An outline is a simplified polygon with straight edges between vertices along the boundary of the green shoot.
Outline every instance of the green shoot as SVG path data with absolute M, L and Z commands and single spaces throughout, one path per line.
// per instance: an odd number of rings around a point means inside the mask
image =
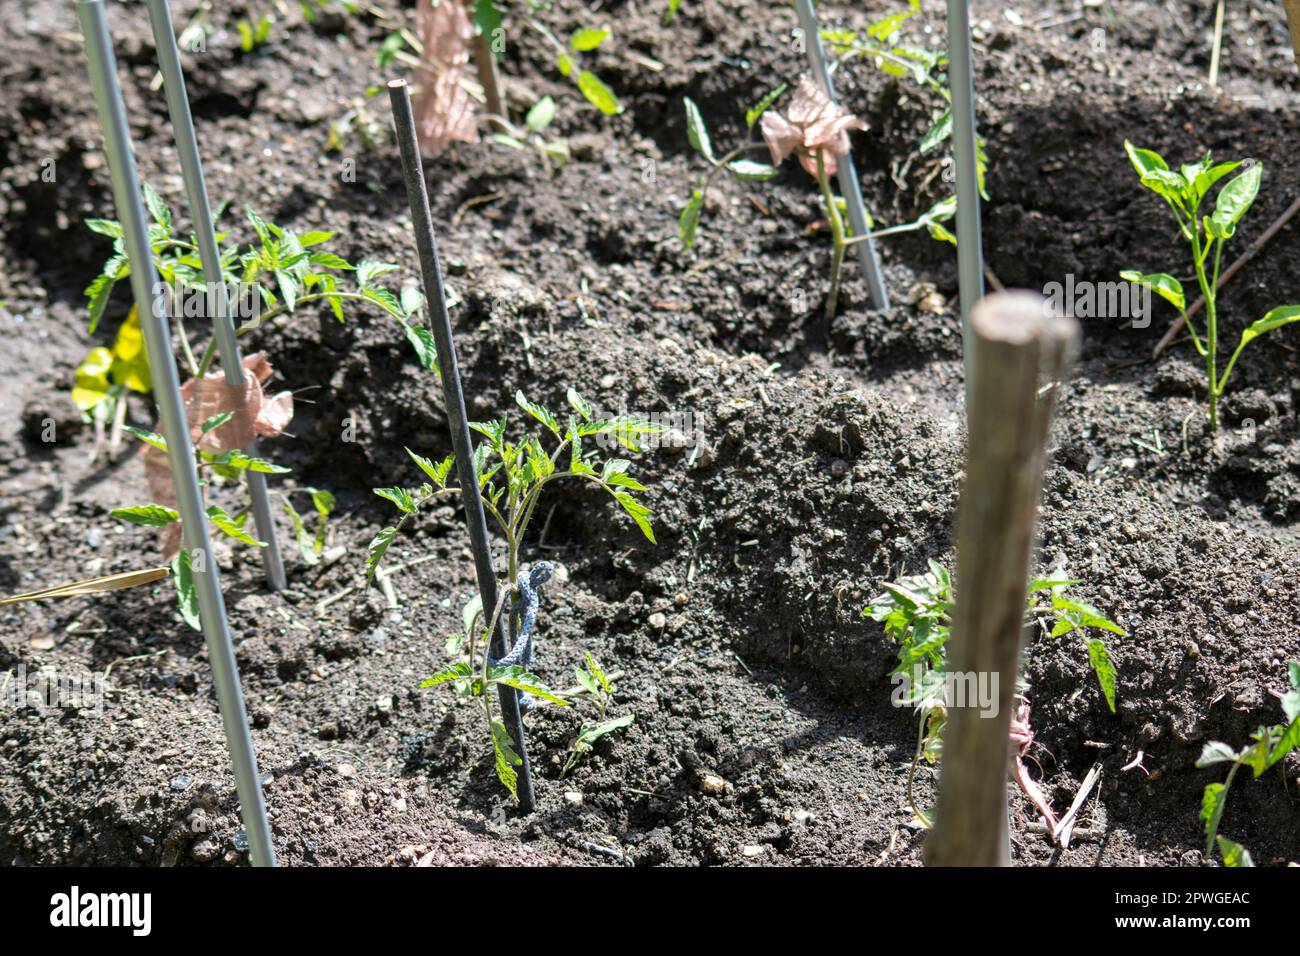
M 635 721 L 635 714 L 631 713 L 610 719 L 605 715 L 615 693 L 612 682 L 589 652 L 584 652 L 584 666 L 574 668 L 574 675 L 580 687 L 587 692 L 595 707 L 597 714 L 597 722 L 591 725 L 583 724 L 572 746 L 561 772 L 562 777 L 576 766 L 584 754 L 590 751 L 600 739 L 631 726 Z
M 1204 788 L 1201 812 L 1206 834 L 1205 857 L 1211 859 L 1216 845 L 1226 867 L 1254 866 L 1252 858 L 1246 848 L 1219 834 L 1218 830 L 1226 808 L 1228 792 L 1238 771 L 1247 766 L 1256 778 L 1280 762 L 1290 753 L 1300 747 L 1300 662 L 1293 661 L 1288 664 L 1288 675 L 1291 689 L 1281 697 L 1281 705 L 1286 720 L 1284 724 L 1260 727 L 1252 734 L 1251 743 L 1238 752 L 1226 744 L 1215 741 L 1206 744 L 1195 766 L 1203 768 L 1224 763 L 1231 764 L 1224 783 L 1210 783 Z

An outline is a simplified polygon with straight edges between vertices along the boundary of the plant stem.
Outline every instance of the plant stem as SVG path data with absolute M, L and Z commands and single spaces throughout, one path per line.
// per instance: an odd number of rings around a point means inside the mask
M 1197 278 L 1206 306 L 1206 366 L 1208 383 L 1209 425 L 1211 433 L 1218 431 L 1218 399 L 1220 394 L 1216 372 L 1217 348 L 1217 314 L 1216 291 L 1210 283 L 1206 276 L 1201 246 L 1199 224 L 1193 220 L 1191 227 L 1191 241 Z M 1218 266 L 1218 259 L 1216 255 L 1216 274 Z
M 835 316 L 838 297 L 841 270 L 845 248 L 845 241 L 843 223 L 830 184 L 825 162 L 823 149 L 818 149 L 816 153 L 818 179 L 832 232 L 833 248 L 829 291 L 827 296 L 825 317 L 827 343 L 829 347 L 830 324 Z

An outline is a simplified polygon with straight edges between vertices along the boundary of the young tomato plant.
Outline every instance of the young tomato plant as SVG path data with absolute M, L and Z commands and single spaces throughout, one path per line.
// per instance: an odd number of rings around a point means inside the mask
M 398 321 L 424 367 L 434 368 L 436 354 L 430 333 L 409 321 L 424 303 L 419 292 L 409 287 L 399 297 L 376 280 L 398 268 L 395 264 L 366 260 L 355 265 L 322 248 L 335 234 L 321 230 L 300 233 L 267 222 L 249 209 L 247 216 L 258 241 L 245 248 L 233 244 L 222 250 L 223 283 L 241 293 L 230 295 L 232 315 L 248 319 L 236 329 L 240 336 L 317 302 L 327 304 L 338 321 L 345 321 L 344 306 L 357 301 L 377 308 Z M 151 220 L 150 241 L 160 282 L 167 286 L 166 302 L 191 377 L 202 378 L 215 357 L 216 337 L 210 339 L 200 359 L 194 356 L 184 319 L 208 315 L 209 293 L 195 240 L 178 235 L 171 210 L 152 187 L 144 184 L 144 193 Z M 112 253 L 87 289 L 90 332 L 94 334 L 116 284 L 130 275 L 122 229 L 116 220 L 89 219 L 86 227 L 113 240 Z M 350 272 L 354 282 L 350 287 L 341 280 Z M 229 235 L 223 232 L 216 237 L 220 243 Z
M 664 432 L 663 425 L 626 416 L 597 420 L 590 405 L 572 388 L 566 397 L 571 410 L 564 425 L 548 410 L 517 393 L 517 405 L 544 427 L 542 434 L 529 434 L 516 443 L 507 439 L 508 419 L 470 424 L 484 438 L 475 449 L 475 471 L 479 477 L 478 494 L 505 541 L 506 575 L 500 586 L 498 607 L 484 610 L 475 598 L 463 611 L 464 632 L 453 649 L 460 659 L 420 685 L 425 687 L 449 684 L 481 705 L 494 749 L 498 779 L 514 796 L 520 757 L 513 751 L 510 736 L 493 710 L 493 686 L 500 683 L 559 705 L 568 705 L 529 671 L 532 657 L 532 628 L 537 610 L 539 589 L 552 573 L 548 562 L 537 562 L 526 576 L 520 573 L 520 550 L 544 489 L 561 478 L 593 482 L 612 496 L 652 544 L 655 540 L 649 520 L 651 511 L 633 495 L 648 489 L 629 474 L 630 461 L 619 458 L 602 461 L 584 447 L 587 439 L 608 439 L 631 451 L 641 451 L 641 437 Z M 436 463 L 406 448 L 406 452 L 429 480 L 414 488 L 391 487 L 374 489 L 376 494 L 393 503 L 402 515 L 396 524 L 383 528 L 369 544 L 366 566 L 368 578 L 373 577 L 398 532 L 426 506 L 444 496 L 460 496 L 461 488 L 448 484 L 455 462 L 452 455 Z M 489 645 L 508 598 L 515 597 L 507 616 L 512 650 L 498 661 L 490 657 Z M 554 446 L 548 451 L 542 436 L 548 432 Z
M 844 64 L 859 58 L 873 64 L 885 74 L 898 80 L 907 80 L 934 104 L 934 117 L 917 148 L 917 157 L 924 157 L 951 139 L 953 125 L 951 99 L 946 72 L 948 61 L 947 52 L 942 47 L 930 48 L 907 42 L 900 37 L 908 21 L 920 11 L 920 0 L 908 0 L 908 8 L 880 19 L 861 30 L 823 29 L 821 34 Z M 882 229 L 872 234 L 878 237 L 927 228 L 933 239 L 956 244 L 956 237 L 944 224 L 956 214 L 956 196 L 950 194 L 935 203 L 915 221 Z M 985 190 L 988 161 L 983 138 L 976 138 L 976 165 L 979 190 L 985 201 L 989 198 Z M 901 182 L 911 164 L 910 159 L 896 178 Z
M 1224 743 L 1216 741 L 1206 744 L 1196 766 L 1201 768 L 1227 763 L 1231 766 L 1223 783 L 1210 783 L 1205 788 L 1202 800 L 1201 818 L 1205 825 L 1206 838 L 1205 857 L 1210 858 L 1217 847 L 1226 867 L 1254 866 L 1247 848 L 1217 833 L 1226 807 L 1228 792 L 1238 771 L 1243 767 L 1249 767 L 1256 778 L 1283 760 L 1289 753 L 1300 748 L 1300 662 L 1291 661 L 1287 667 L 1291 689 L 1280 699 L 1286 723 L 1259 727 L 1251 737 L 1252 743 L 1237 751 Z
M 605 115 L 619 115 L 624 109 L 613 90 L 594 73 L 580 65 L 580 54 L 596 51 L 611 35 L 611 31 L 605 28 L 585 27 L 578 29 L 571 34 L 567 45 L 561 43 L 551 31 L 532 17 L 526 19 L 529 27 L 542 36 L 552 45 L 556 56 L 556 67 L 564 77 L 571 78 L 585 98 Z
M 898 663 L 892 674 L 905 678 L 903 702 L 913 705 L 920 715 L 918 742 L 909 776 L 908 794 L 917 818 L 928 826 L 931 815 L 916 808 L 912 795 L 912 784 L 919 761 L 923 758 L 933 766 L 942 752 L 942 731 L 947 715 L 947 689 L 946 646 L 949 637 L 954 603 L 952 584 L 948 570 L 931 560 L 927 572 L 883 584 L 884 591 L 873 599 L 861 614 L 884 624 L 886 635 L 898 644 Z M 1025 620 L 1038 622 L 1045 630 L 1048 619 L 1055 619 L 1049 636 L 1056 637 L 1090 628 L 1127 636 L 1125 631 L 1089 604 L 1066 596 L 1067 589 L 1080 581 L 1036 577 L 1029 582 Z M 1104 642 L 1098 637 L 1086 641 L 1088 657 L 1111 713 L 1115 712 L 1117 673 Z
M 538 100 L 528 111 L 523 128 L 515 127 L 502 117 L 501 124 L 507 131 L 493 134 L 493 141 L 517 150 L 535 149 L 547 166 L 562 167 L 570 160 L 570 150 L 567 140 L 557 137 L 550 137 L 544 132 L 554 120 L 556 113 L 556 105 L 552 97 L 546 96 Z
M 718 174 L 725 171 L 740 183 L 768 180 L 776 176 L 778 171 L 775 166 L 742 158 L 746 153 L 767 149 L 764 143 L 748 141 L 717 157 L 715 153 L 707 126 L 697 105 L 689 98 L 683 98 L 687 124 L 687 135 L 690 144 L 712 167 L 700 180 L 678 218 L 678 235 L 685 249 L 690 250 L 695 244 L 709 188 Z M 761 98 L 746 114 L 746 129 L 750 131 L 763 114 L 786 90 L 786 84 L 781 84 Z
M 1195 348 L 1206 364 L 1209 429 L 1216 432 L 1219 424 L 1218 407 L 1233 368 L 1246 345 L 1267 332 L 1300 320 L 1300 304 L 1275 307 L 1243 331 L 1237 346 L 1221 375 L 1218 371 L 1219 345 L 1218 287 L 1224 243 L 1233 237 L 1237 226 L 1255 200 L 1261 184 L 1263 165 L 1254 159 L 1214 164 L 1208 151 L 1201 160 L 1173 171 L 1157 152 L 1136 147 L 1126 139 L 1124 148 L 1143 185 L 1165 200 L 1191 255 L 1191 264 L 1205 307 L 1205 333 L 1203 339 L 1189 317 L 1183 287 L 1177 279 L 1166 273 L 1145 274 L 1131 270 L 1121 272 L 1120 277 L 1149 288 L 1177 308 L 1191 336 Z M 1213 213 L 1202 215 L 1202 206 L 1217 183 L 1240 168 L 1241 172 L 1218 190 Z
M 584 652 L 584 666 L 574 668 L 574 675 L 580 687 L 589 694 L 597 713 L 597 722 L 592 725 L 582 725 L 560 774 L 567 774 L 600 739 L 631 726 L 635 721 L 635 713 L 629 713 L 613 718 L 607 718 L 607 711 L 615 693 L 612 680 L 603 670 L 589 652 Z
M 842 262 L 848 245 L 866 237 L 850 237 L 845 221 L 843 200 L 834 195 L 830 180 L 837 167 L 837 158 L 849 154 L 848 130 L 865 130 L 867 125 L 832 102 L 809 75 L 801 78 L 784 115 L 771 108 L 786 90 L 784 84 L 764 96 L 745 116 L 750 130 L 757 121 L 765 144 L 745 143 L 718 158 L 714 154 L 708 132 L 697 105 L 685 98 L 688 138 L 691 144 L 713 167 L 695 189 L 678 219 L 679 238 L 688 249 L 694 244 L 707 191 L 715 175 L 724 170 L 740 181 L 758 181 L 773 178 L 780 163 L 793 154 L 820 186 L 823 210 L 832 236 L 832 257 L 825 315 L 828 324 L 836 312 Z M 770 155 L 771 165 L 739 158 L 745 153 L 765 145 Z

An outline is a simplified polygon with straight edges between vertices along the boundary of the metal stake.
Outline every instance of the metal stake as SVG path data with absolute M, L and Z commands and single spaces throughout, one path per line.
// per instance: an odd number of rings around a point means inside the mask
M 484 615 L 490 617 L 497 604 L 497 587 L 483 506 L 477 491 L 479 485 L 443 283 L 407 82 L 394 79 L 388 86 L 428 308 L 429 324 L 436 343 L 445 403 Z M 505 725 L 523 762 L 517 769 L 517 793 L 520 806 L 526 812 L 533 811 L 534 797 L 529 759 L 516 689 L 498 683 L 499 697 Z M 509 648 L 505 632 L 505 612 L 490 640 L 493 657 L 504 657 Z
M 229 308 L 229 303 L 204 175 L 171 16 L 167 0 L 146 0 L 177 149 L 209 297 L 215 308 L 212 320 L 226 383 L 237 388 L 245 385 L 242 358 Z M 260 551 L 268 587 L 274 592 L 285 587 L 285 574 L 269 500 L 265 474 L 245 472 L 258 537 L 268 545 Z M 257 441 L 253 437 L 245 449 L 248 455 L 258 458 Z
M 890 302 L 869 225 L 858 176 L 851 156 L 837 158 L 837 174 L 841 192 L 845 199 L 850 222 L 855 238 L 864 237 L 853 243 L 856 248 L 862 273 L 867 283 L 873 307 L 880 310 L 889 310 Z M 812 0 L 795 0 L 795 5 L 806 46 L 811 70 L 828 98 L 833 102 L 835 95 L 821 44 L 819 26 Z
M 947 0 L 947 11 L 949 62 L 949 80 L 952 96 L 951 110 L 953 119 L 952 136 L 957 198 L 956 223 L 960 304 L 962 316 L 963 348 L 966 396 L 969 401 L 972 374 L 972 339 L 970 327 L 971 310 L 984 295 L 984 279 L 980 201 L 977 167 L 977 147 L 974 105 L 973 71 L 968 4 L 966 0 Z
M 155 310 L 152 292 L 158 282 L 122 96 L 102 0 L 77 0 L 76 9 L 85 44 L 89 75 L 108 156 L 113 195 L 130 263 L 130 281 L 143 331 L 183 529 L 184 544 L 190 555 L 199 609 L 232 764 L 253 865 L 274 866 L 274 852 L 216 564 L 212 554 L 186 414 L 182 403 L 163 299 Z

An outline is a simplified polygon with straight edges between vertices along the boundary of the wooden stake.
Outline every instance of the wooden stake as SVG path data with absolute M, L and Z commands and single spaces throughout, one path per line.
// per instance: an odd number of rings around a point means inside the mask
M 936 827 L 923 847 L 926 864 L 937 866 L 989 866 L 1010 864 L 1006 812 L 1010 725 L 1025 614 L 1027 584 L 1050 420 L 1061 378 L 1072 360 L 1079 334 L 1075 321 L 1049 315 L 1043 298 L 1030 292 L 996 293 L 978 302 L 971 311 L 972 370 L 966 476 L 960 500 L 955 618 L 950 641 L 949 672 L 956 674 L 997 675 L 996 712 L 986 717 L 974 701 L 955 701 L 945 730 Z

